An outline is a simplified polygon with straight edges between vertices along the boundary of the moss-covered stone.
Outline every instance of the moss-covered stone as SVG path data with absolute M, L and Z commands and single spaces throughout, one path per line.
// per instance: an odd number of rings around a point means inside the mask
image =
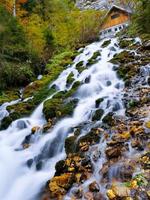
M 44 102 L 43 112 L 45 116 L 47 121 L 49 120 L 47 119 L 58 118 L 68 116 L 72 115 L 72 114 L 77 102 L 72 100 L 66 103 L 65 103 L 63 99 L 58 98 L 54 97 L 54 98 L 48 100 Z
M 134 60 L 134 55 L 131 53 L 127 51 L 123 51 L 120 53 L 115 55 L 113 59 L 110 60 L 111 63 L 116 64 L 125 63 L 130 62 Z
M 82 62 L 81 60 L 80 62 L 76 64 L 76 68 L 80 74 L 81 73 L 83 73 L 81 72 L 85 70 L 85 69 L 83 60 Z
M 122 48 L 126 48 L 133 44 L 134 42 L 134 40 L 133 39 L 129 40 L 122 39 L 121 41 L 120 39 L 119 46 Z
M 106 47 L 111 43 L 111 40 L 108 40 L 104 41 L 104 42 L 101 47 L 105 48 Z
M 16 100 L 20 98 L 19 90 L 14 88 L 13 90 L 0 91 L 0 105 L 1 105 L 6 102 L 10 102 L 14 100 Z
M 67 155 L 70 153 L 76 153 L 76 145 L 77 147 L 76 141 L 77 137 L 75 136 L 71 136 L 67 138 L 66 137 L 65 144 L 65 150 Z
M 100 51 L 95 51 L 97 52 L 94 52 L 93 56 L 89 59 L 87 65 L 89 66 L 95 64 L 97 61 L 97 59 L 100 55 L 101 57 L 101 55 Z
M 74 80 L 74 75 L 72 71 L 68 76 L 67 79 L 67 84 L 70 85 Z
M 85 144 L 89 145 L 87 146 L 95 144 L 99 142 L 101 136 L 97 130 L 96 129 L 92 129 L 91 131 L 84 136 L 81 137 L 78 141 L 76 149 L 77 152 L 81 150 L 79 149 L 82 147 L 82 143 L 83 144 L 87 145 Z
M 98 108 L 101 103 L 104 99 L 102 98 L 100 98 L 96 100 L 95 103 L 95 107 Z
M 96 121 L 100 120 L 104 113 L 104 110 L 103 109 L 100 109 L 96 110 L 96 111 L 93 117 L 92 116 L 92 121 Z
M 20 116 L 19 112 L 13 112 L 15 113 L 11 113 L 8 117 L 5 117 L 1 122 L 0 126 L 0 130 L 3 130 L 7 128 L 12 122 L 20 117 Z
M 104 123 L 110 126 L 113 126 L 114 124 L 113 114 L 114 113 L 110 112 L 102 119 L 103 123 Z

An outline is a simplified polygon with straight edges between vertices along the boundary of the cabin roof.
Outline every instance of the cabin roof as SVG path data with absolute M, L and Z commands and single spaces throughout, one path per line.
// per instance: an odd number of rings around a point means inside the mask
M 102 24 L 106 21 L 105 20 L 107 17 L 112 11 L 112 10 L 116 8 L 117 9 L 127 13 L 131 15 L 132 13 L 131 9 L 123 7 L 118 6 L 116 5 L 112 5 L 112 6 L 109 10 L 105 15 L 104 17 L 101 25 L 104 25 Z

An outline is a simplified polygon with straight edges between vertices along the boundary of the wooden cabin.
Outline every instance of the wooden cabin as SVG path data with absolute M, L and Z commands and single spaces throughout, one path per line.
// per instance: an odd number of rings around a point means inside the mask
M 118 32 L 124 28 L 129 25 L 130 20 L 132 12 L 130 10 L 116 6 L 115 4 L 108 12 L 104 18 L 103 22 L 102 23 L 100 29 L 101 27 L 100 37 L 103 38 L 115 35 Z

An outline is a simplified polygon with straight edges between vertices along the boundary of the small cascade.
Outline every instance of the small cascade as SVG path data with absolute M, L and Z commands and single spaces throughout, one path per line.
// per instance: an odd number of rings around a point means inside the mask
M 57 123 L 49 133 L 45 134 L 42 133 L 42 127 L 46 122 L 42 111 L 43 109 L 43 102 L 37 107 L 30 117 L 20 119 L 13 122 L 7 129 L 0 132 L 0 149 L 1 147 L 0 156 L 0 176 L 1 180 L 0 189 L 0 199 L 7 200 L 13 199 L 14 200 L 37 200 L 40 192 L 47 181 L 54 176 L 55 170 L 55 164 L 66 156 L 64 146 L 65 140 L 71 132 L 71 128 L 77 126 L 82 123 L 85 123 L 85 128 L 89 130 L 94 126 L 91 122 L 93 116 L 97 109 L 101 109 L 104 111 L 101 119 L 96 123 L 100 123 L 101 121 L 108 113 L 113 112 L 117 115 L 124 115 L 125 110 L 122 101 L 124 85 L 123 81 L 118 78 L 115 71 L 113 69 L 113 64 L 109 63 L 115 54 L 120 53 L 122 50 L 118 47 L 116 38 L 113 38 L 108 46 L 103 49 L 102 45 L 104 41 L 96 42 L 84 48 L 82 53 L 79 54 L 75 59 L 72 65 L 62 72 L 58 78 L 54 82 L 50 84 L 50 88 L 54 86 L 57 90 L 56 93 L 46 99 L 50 99 L 59 92 L 62 91 L 70 90 L 74 83 L 77 81 L 82 82 L 74 97 L 78 99 L 78 103 L 71 117 L 60 120 Z M 85 183 L 85 189 L 91 180 L 100 179 L 99 171 L 97 165 L 100 168 L 105 161 L 105 157 L 104 152 L 106 145 L 103 137 L 97 147 L 101 153 L 100 159 L 98 159 L 98 163 L 93 163 L 95 167 L 93 177 Z M 1 120 L 8 115 L 6 109 L 8 102 L 0 107 L 0 120 Z M 96 62 L 89 65 L 88 63 L 96 51 L 99 52 Z M 75 80 L 71 85 L 67 86 L 67 78 L 72 72 Z M 77 69 L 78 62 L 83 62 L 84 69 L 80 74 Z M 26 150 L 21 147 L 25 140 L 30 140 L 30 145 Z M 100 98 L 103 99 L 102 103 L 95 108 L 95 101 Z M 114 175 L 116 169 L 115 167 L 110 170 L 110 177 Z M 36 134 L 32 134 L 32 128 L 37 126 L 40 127 L 36 130 Z M 82 131 L 81 135 L 86 134 L 86 131 Z M 14 101 L 8 104 L 13 106 Z M 68 200 L 70 195 L 65 198 Z M 72 188 L 73 191 L 76 188 Z

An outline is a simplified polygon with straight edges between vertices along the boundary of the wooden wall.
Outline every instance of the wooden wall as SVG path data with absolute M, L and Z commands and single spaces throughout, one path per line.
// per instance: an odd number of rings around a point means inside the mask
M 130 17 L 127 13 L 120 10 L 114 10 L 110 13 L 109 13 L 107 17 L 103 23 L 101 27 L 102 30 L 116 25 L 124 23 L 130 19 Z M 119 14 L 119 17 L 118 17 L 114 19 L 111 18 L 112 14 L 113 15 L 115 14 Z

